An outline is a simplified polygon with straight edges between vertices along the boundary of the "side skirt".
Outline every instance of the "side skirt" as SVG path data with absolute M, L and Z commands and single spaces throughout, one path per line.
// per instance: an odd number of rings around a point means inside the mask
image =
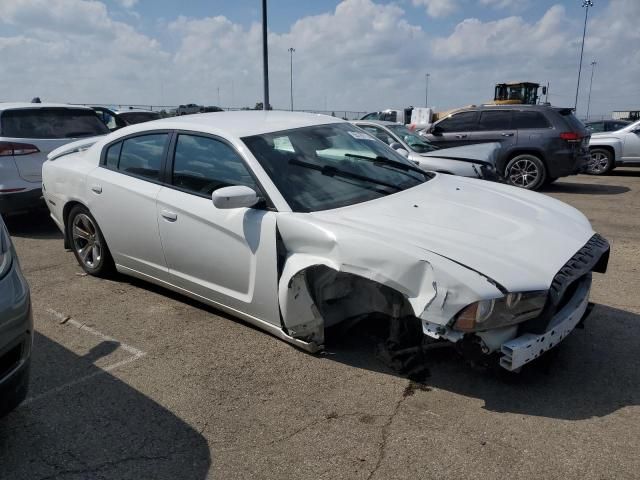
M 207 298 L 152 276 L 145 274 L 133 269 L 116 264 L 116 268 L 118 272 L 161 286 L 223 311 L 241 319 L 262 330 L 301 349 L 311 353 L 315 353 L 323 349 L 323 345 L 318 345 L 313 342 L 305 342 L 287 335 L 280 327 L 232 308 L 208 299 Z

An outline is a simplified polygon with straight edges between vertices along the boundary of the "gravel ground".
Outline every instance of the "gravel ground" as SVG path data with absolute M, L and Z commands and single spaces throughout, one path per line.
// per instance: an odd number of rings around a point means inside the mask
M 0 479 L 23 479 L 397 479 L 434 478 L 587 479 L 637 478 L 640 470 L 640 280 L 640 170 L 618 170 L 604 178 L 581 176 L 559 181 L 544 192 L 580 208 L 613 246 L 609 272 L 596 278 L 591 298 L 597 305 L 583 330 L 576 330 L 550 360 L 529 368 L 513 382 L 471 369 L 448 349 L 430 355 L 430 378 L 418 385 L 389 370 L 376 354 L 375 345 L 364 326 L 331 342 L 323 355 L 310 355 L 217 311 L 170 292 L 124 277 L 104 281 L 83 275 L 72 254 L 63 250 L 61 236 L 45 213 L 16 217 L 7 221 L 32 291 L 36 330 L 30 395 L 25 404 L 0 422 Z

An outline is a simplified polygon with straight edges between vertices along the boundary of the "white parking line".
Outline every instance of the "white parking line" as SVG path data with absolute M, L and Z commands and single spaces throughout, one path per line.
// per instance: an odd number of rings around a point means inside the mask
M 46 309 L 47 313 L 58 319 L 66 325 L 72 325 L 72 326 L 106 341 L 118 343 L 119 347 L 132 355 L 125 359 L 99 369 L 99 370 L 34 396 L 27 398 L 20 406 L 25 406 L 41 399 L 77 385 L 85 381 L 106 373 L 135 361 L 147 354 L 143 351 L 118 340 L 65 315 L 53 309 Z

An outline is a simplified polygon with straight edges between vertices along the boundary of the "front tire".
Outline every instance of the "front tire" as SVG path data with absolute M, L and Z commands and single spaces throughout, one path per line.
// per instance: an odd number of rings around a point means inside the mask
M 86 207 L 78 205 L 70 211 L 66 225 L 68 238 L 75 256 L 78 262 L 85 272 L 91 275 L 102 277 L 109 276 L 114 271 L 114 263 L 103 235 L 95 219 Z
M 590 159 L 587 165 L 586 173 L 593 175 L 604 175 L 610 172 L 613 168 L 613 156 L 609 150 L 600 148 L 590 149 Z
M 530 190 L 539 190 L 544 184 L 547 176 L 546 169 L 541 159 L 535 155 L 529 153 L 517 155 L 509 161 L 505 170 L 505 177 L 508 184 Z

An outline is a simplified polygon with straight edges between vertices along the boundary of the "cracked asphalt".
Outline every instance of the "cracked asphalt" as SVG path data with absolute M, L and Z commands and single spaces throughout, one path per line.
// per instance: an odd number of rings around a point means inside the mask
M 616 170 L 611 176 L 563 178 L 544 192 L 580 208 L 613 246 L 609 272 L 596 278 L 591 299 L 598 303 L 584 329 L 573 332 L 549 360 L 533 366 L 513 381 L 471 369 L 449 349 L 429 353 L 430 378 L 418 385 L 392 372 L 378 358 L 365 324 L 332 341 L 323 355 L 309 355 L 224 314 L 173 293 L 124 277 L 102 280 L 83 275 L 71 253 L 64 251 L 60 235 L 44 212 L 11 218 L 7 222 L 32 291 L 36 330 L 30 396 L 26 403 L 0 422 L 0 479 L 30 479 L 414 479 L 418 478 L 603 479 L 637 478 L 640 470 L 640 279 L 640 169 Z

